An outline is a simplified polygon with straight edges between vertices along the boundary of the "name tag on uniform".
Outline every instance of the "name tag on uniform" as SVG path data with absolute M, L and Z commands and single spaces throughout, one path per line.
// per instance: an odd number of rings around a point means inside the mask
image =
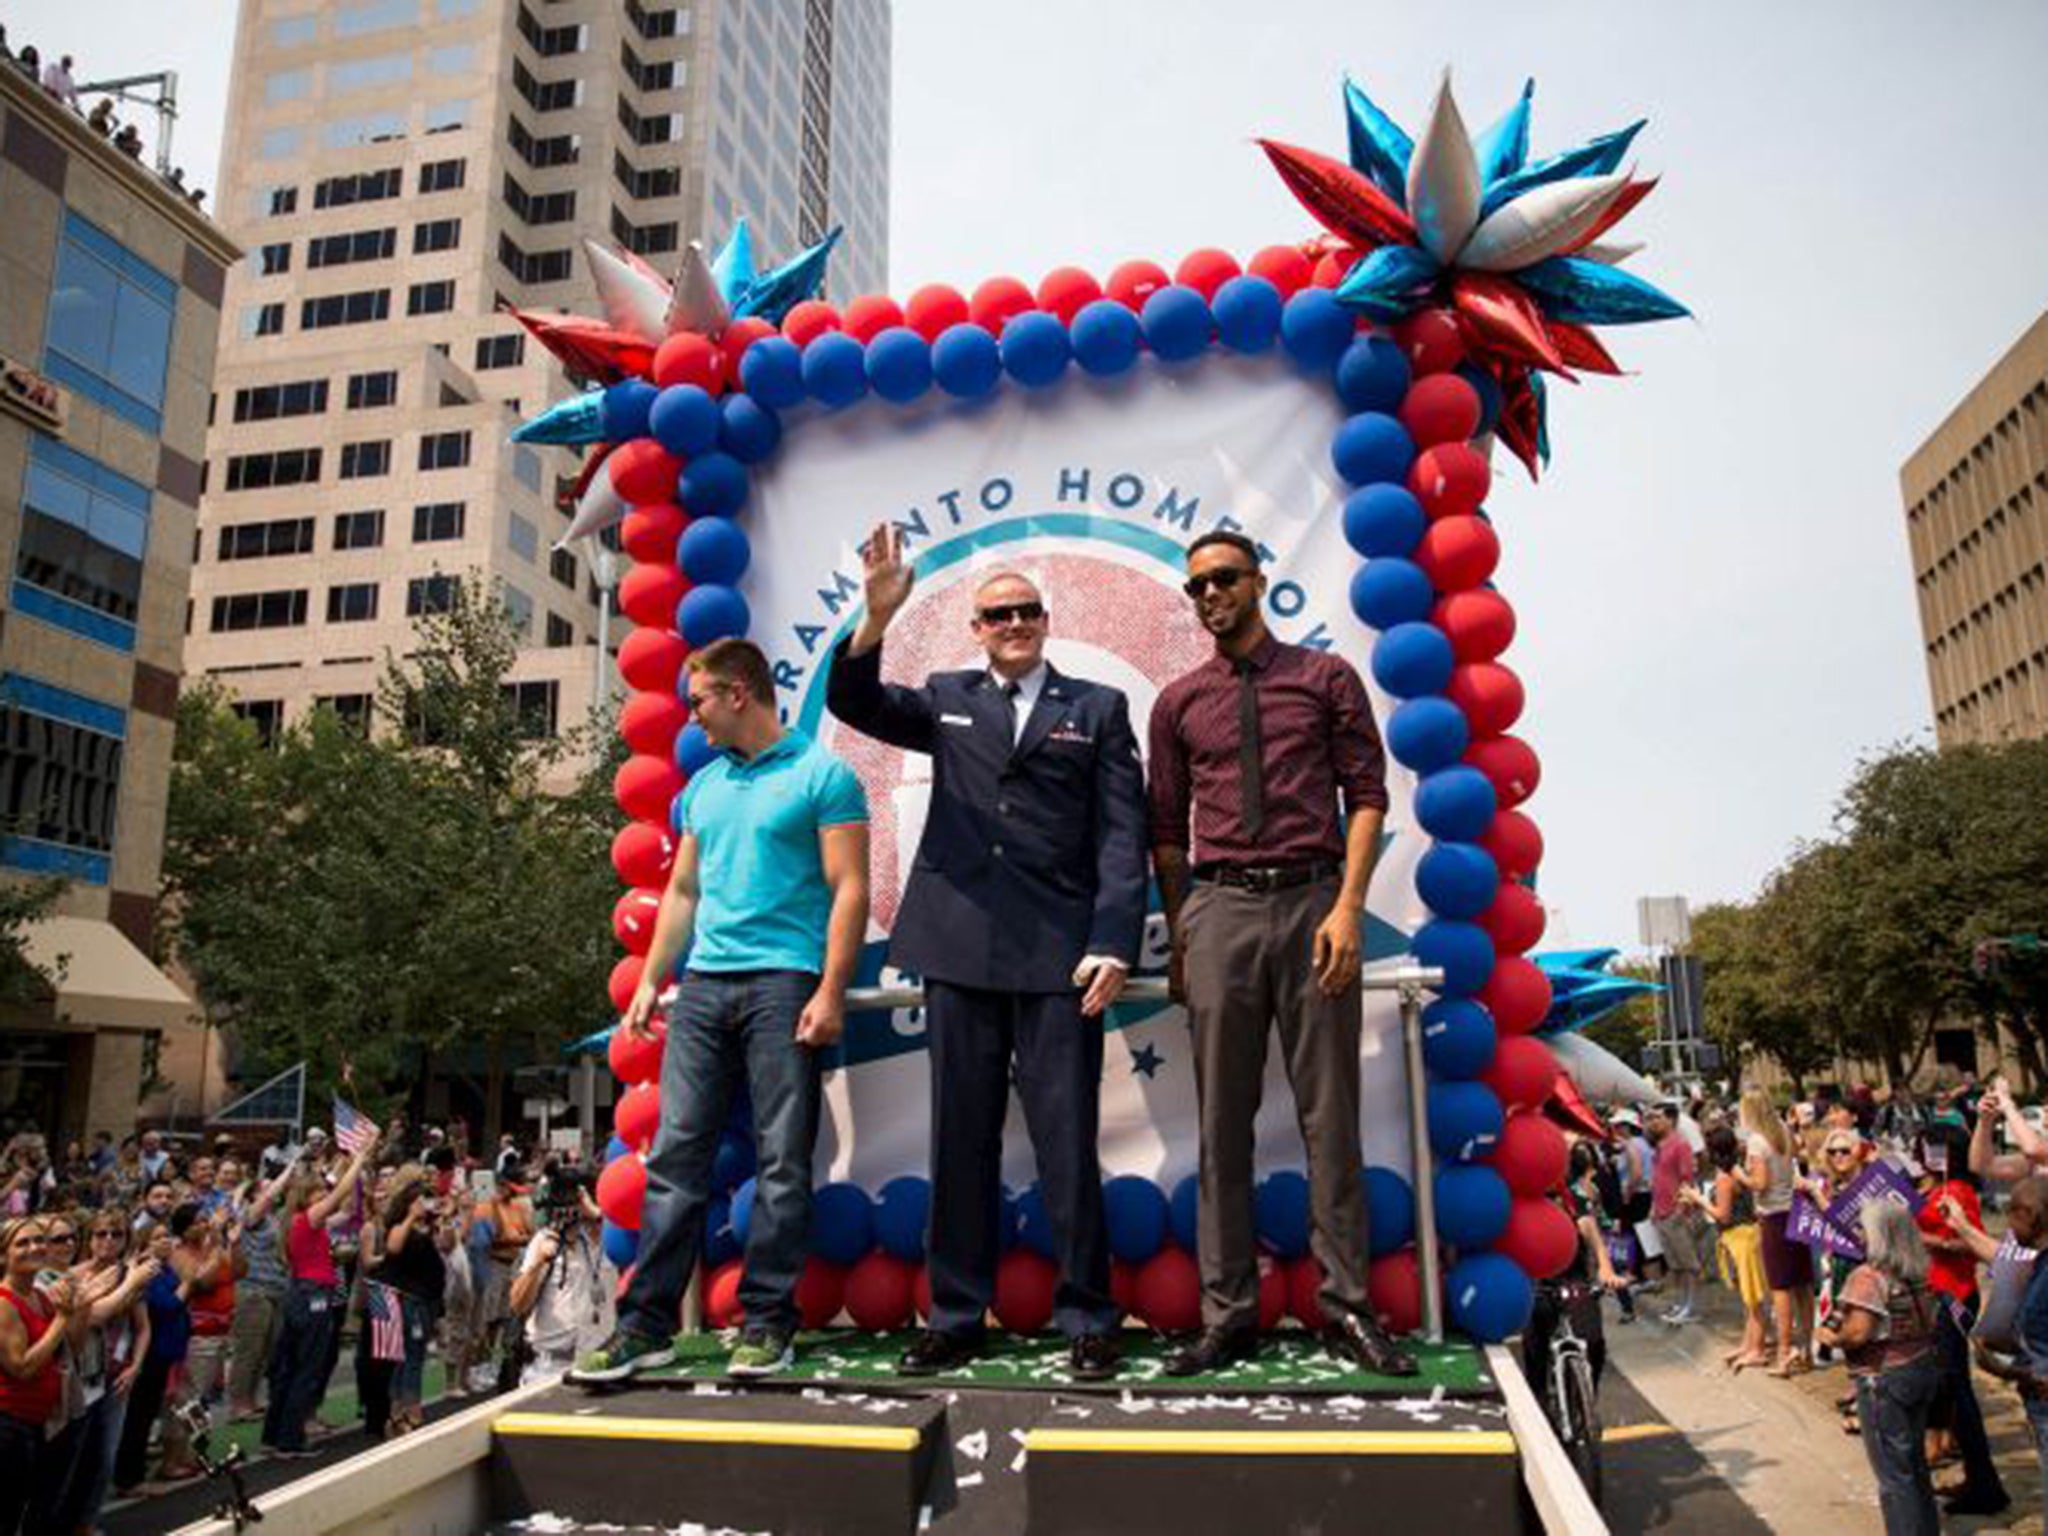
M 1077 727 L 1063 722 L 1051 732 L 1047 739 L 1053 742 L 1087 745 L 1092 743 L 1093 738 Z
M 975 723 L 970 716 L 945 713 L 941 713 L 939 719 L 941 724 L 955 726 L 970 727 Z

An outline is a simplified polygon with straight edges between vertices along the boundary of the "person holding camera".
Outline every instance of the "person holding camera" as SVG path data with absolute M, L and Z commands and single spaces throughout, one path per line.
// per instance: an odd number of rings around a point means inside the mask
M 446 1281 L 445 1263 L 436 1235 L 439 1224 L 449 1216 L 447 1203 L 435 1193 L 430 1173 L 416 1165 L 408 1165 L 395 1175 L 378 1219 L 365 1236 L 365 1274 L 376 1293 L 373 1301 L 387 1330 L 397 1334 L 396 1369 L 389 1380 L 388 1429 L 398 1435 L 419 1428 L 423 1421 L 423 1380 L 428 1343 L 443 1303 Z M 372 1438 L 381 1439 L 384 1425 L 372 1422 Z
M 542 1214 L 547 1224 L 527 1244 L 510 1291 L 510 1309 L 524 1324 L 526 1350 L 520 1385 L 561 1377 L 581 1355 L 601 1347 L 614 1330 L 619 1273 L 604 1252 L 600 1238 L 601 1213 L 592 1198 L 586 1178 L 572 1170 L 551 1169 L 543 1180 Z

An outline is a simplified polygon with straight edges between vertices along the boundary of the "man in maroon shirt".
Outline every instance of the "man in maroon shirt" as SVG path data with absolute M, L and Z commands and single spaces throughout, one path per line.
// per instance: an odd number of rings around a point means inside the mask
M 1150 720 L 1149 802 L 1154 863 L 1171 932 L 1173 994 L 1187 1005 L 1194 1034 L 1201 1137 L 1198 1235 L 1204 1329 L 1167 1363 L 1172 1375 L 1197 1375 L 1254 1355 L 1258 1346 L 1258 1287 L 1253 1210 L 1253 1151 L 1268 1035 L 1276 1021 L 1307 1154 L 1312 1250 L 1324 1273 L 1321 1300 L 1331 1352 L 1385 1375 L 1414 1375 L 1416 1364 L 1375 1325 L 1367 1290 L 1367 1228 L 1359 1136 L 1362 922 L 1385 807 L 1384 757 L 1365 689 L 1354 667 L 1330 653 L 1279 643 L 1264 625 L 1258 547 L 1240 534 L 1217 531 L 1190 545 L 1186 589 L 1216 645 L 1215 656 L 1161 691 Z

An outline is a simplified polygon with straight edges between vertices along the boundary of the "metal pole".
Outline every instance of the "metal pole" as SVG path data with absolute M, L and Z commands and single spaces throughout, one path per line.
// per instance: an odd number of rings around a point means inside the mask
M 1398 987 L 1408 1091 L 1410 1147 L 1417 1226 L 1416 1243 L 1422 1304 L 1423 1336 L 1431 1343 L 1440 1343 L 1444 1335 L 1436 1209 L 1434 1195 L 1432 1149 L 1428 1129 L 1427 1077 L 1423 1046 L 1423 983 L 1406 979 Z

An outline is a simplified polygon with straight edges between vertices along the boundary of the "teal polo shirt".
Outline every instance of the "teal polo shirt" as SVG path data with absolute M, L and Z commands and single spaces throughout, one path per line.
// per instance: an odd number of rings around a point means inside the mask
M 692 777 L 683 798 L 682 832 L 697 841 L 699 897 L 688 967 L 709 972 L 772 970 L 822 972 L 832 897 L 823 875 L 819 829 L 868 822 L 864 790 L 850 767 L 794 729 L 751 761 L 726 750 Z

